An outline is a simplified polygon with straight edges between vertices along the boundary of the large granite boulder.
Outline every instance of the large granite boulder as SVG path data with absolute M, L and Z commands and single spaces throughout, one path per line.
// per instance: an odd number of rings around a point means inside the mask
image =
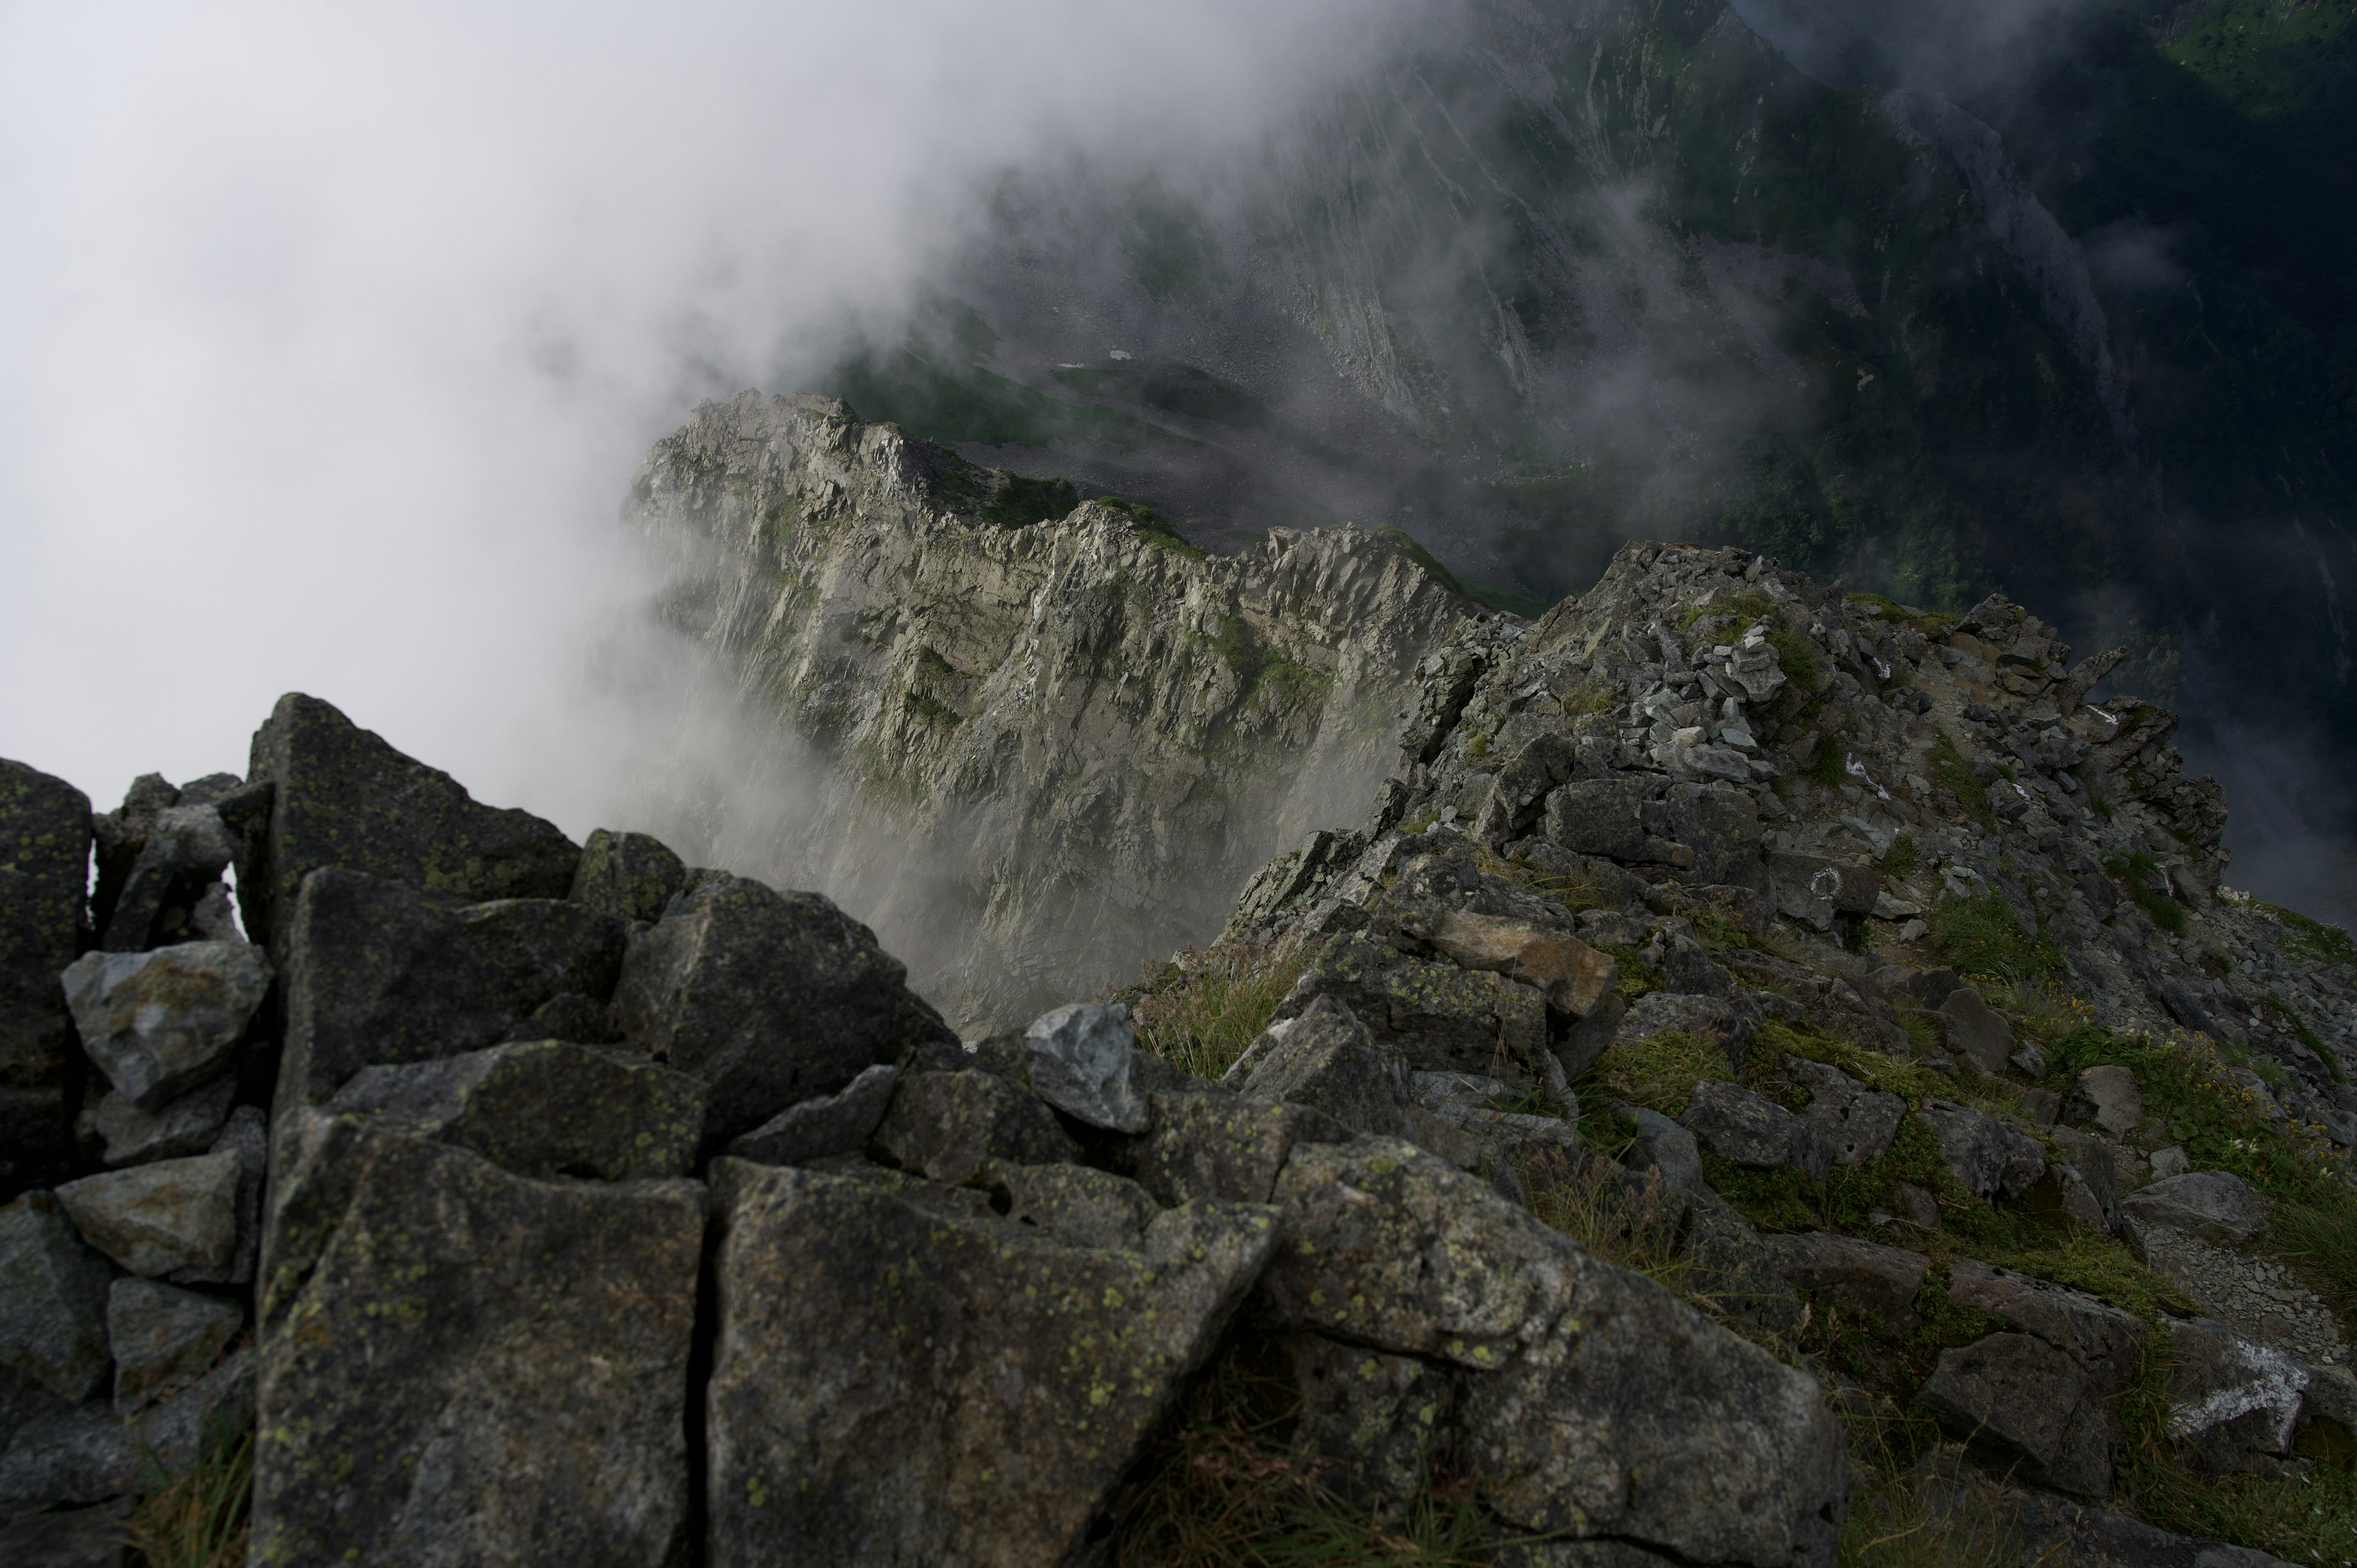
M 690 1519 L 686 1411 L 705 1202 L 699 1184 L 677 1180 L 606 1184 L 537 1180 L 502 1171 L 475 1154 L 304 1111 L 306 1132 L 280 1173 L 263 1298 L 252 1552 L 254 1563 L 683 1563 Z
M 252 742 L 249 779 L 274 787 L 273 806 L 262 832 L 250 837 L 238 868 L 240 909 L 249 935 L 284 961 L 285 920 L 307 877 L 320 867 L 341 866 L 464 902 L 514 898 L 564 899 L 572 886 L 581 851 L 556 826 L 522 811 L 482 806 L 449 775 L 406 757 L 319 699 L 293 693 L 282 697 Z
M 1888 1149 L 1904 1116 L 1906 1102 L 1898 1094 L 1875 1090 L 1835 1067 L 1790 1055 L 1785 1059 L 1788 1073 L 1810 1090 L 1810 1100 L 1802 1113 L 1835 1165 L 1853 1165 L 1880 1158 Z
M 2018 1468 L 2025 1480 L 2065 1492 L 2098 1498 L 2109 1495 L 2119 1434 L 2117 1419 L 2104 1393 L 2074 1357 L 2032 1335 L 2007 1331 L 1941 1354 L 1934 1372 L 1916 1396 L 1947 1433 Z
M 1822 1182 L 1828 1174 L 1830 1160 L 1812 1123 L 1760 1095 L 1732 1083 L 1705 1082 L 1695 1085 L 1683 1122 L 1703 1145 L 1717 1156 L 1750 1168 L 1770 1169 L 1791 1166 L 1813 1180 Z
M 1285 1032 L 1260 1058 L 1243 1084 L 1245 1094 L 1313 1107 L 1357 1133 L 1398 1134 L 1410 1101 L 1406 1059 L 1397 1048 L 1377 1043 L 1339 998 L 1323 994 L 1283 1027 Z
M 1078 1159 L 1080 1149 L 1049 1107 L 1021 1086 L 986 1070 L 921 1071 L 899 1077 L 872 1143 L 877 1154 L 900 1167 L 940 1182 L 959 1183 L 1004 1165 L 1040 1165 Z
M 819 894 L 779 892 L 749 879 L 720 875 L 675 900 L 662 920 L 632 940 L 615 1000 L 615 1015 L 629 1043 L 708 1084 L 704 1147 L 707 1155 L 800 1101 L 836 1092 L 878 1060 L 896 1060 L 905 1049 L 929 1041 L 956 1045 L 955 1035 L 905 986 L 906 968 L 881 950 L 871 931 Z
M 66 1101 L 74 1036 L 59 976 L 76 957 L 83 924 L 91 843 L 90 800 L 68 783 L 16 762 L 0 759 L 0 1195 L 16 1190 L 55 1165 L 70 1144 L 70 1112 Z
M 1062 1561 L 1101 1526 L 1109 1500 L 1189 1371 L 1204 1362 L 1276 1242 L 1276 1217 L 1265 1208 L 1204 1202 L 1159 1212 L 1118 1247 L 1000 1217 L 979 1202 L 960 1214 L 939 1201 L 943 1191 L 885 1173 L 866 1179 L 723 1160 L 715 1166 L 716 1207 L 725 1227 L 716 1273 L 718 1334 L 708 1398 L 707 1563 L 717 1568 L 761 1564 L 974 1564 L 977 1568 L 1025 1568 Z

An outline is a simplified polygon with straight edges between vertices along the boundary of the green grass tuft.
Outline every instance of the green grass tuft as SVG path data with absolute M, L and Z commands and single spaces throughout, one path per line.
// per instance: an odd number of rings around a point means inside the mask
M 1287 943 L 1244 943 L 1201 951 L 1189 950 L 1170 964 L 1147 966 L 1145 992 L 1129 1004 L 1141 1046 L 1190 1074 L 1216 1081 L 1264 1030 L 1311 957 L 1308 949 Z
M 2024 935 L 2016 923 L 2010 908 L 2001 894 L 1993 891 L 1975 898 L 1944 897 L 1934 908 L 1931 921 L 1932 944 L 1941 956 L 1962 973 L 1992 976 L 2013 982 L 2040 982 L 2059 979 L 2068 974 L 2068 964 L 2059 946 L 2042 931 L 2035 937 Z
M 2188 920 L 2184 907 L 2149 884 L 2151 878 L 2158 874 L 2158 865 L 2149 854 L 2139 850 L 2125 856 L 2114 856 L 2104 860 L 2105 868 L 2126 890 L 2130 897 L 2157 925 L 2172 935 L 2182 935 Z

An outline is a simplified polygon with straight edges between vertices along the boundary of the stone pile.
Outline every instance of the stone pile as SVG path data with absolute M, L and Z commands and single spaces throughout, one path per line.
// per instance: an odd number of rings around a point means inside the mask
M 53 1119 L 0 1217 L 0 1365 L 8 1380 L 4 1545 L 28 1560 L 111 1562 L 125 1500 L 188 1464 L 207 1434 L 254 1430 L 253 1563 L 1037 1563 L 1100 1561 L 1150 1444 L 1199 1370 L 1246 1337 L 1297 1368 L 1306 1442 L 1329 1448 L 1336 1485 L 1383 1497 L 1461 1462 L 1508 1529 L 1633 1563 L 1830 1563 L 1850 1481 L 1838 1429 L 1813 1379 L 1542 1223 L 1491 1184 L 1500 1147 L 1570 1144 L 1560 1120 L 1491 1110 L 1471 1036 L 1454 1047 L 1460 1075 L 1409 1076 L 1402 1016 L 1366 1026 L 1339 993 L 1308 1000 L 1270 1033 L 1241 1088 L 1190 1079 L 1140 1050 L 1119 1004 L 1061 1006 L 1019 1034 L 961 1043 L 861 925 L 827 900 L 685 865 L 651 838 L 601 831 L 579 846 L 526 812 L 493 810 L 311 697 L 285 698 L 255 737 L 250 782 L 207 781 L 199 822 L 150 779 L 97 841 L 128 873 L 110 907 L 64 873 L 92 842 L 88 804 L 63 785 L 13 768 L 8 891 L 50 924 L 7 980 L 26 1003 L 24 1105 Z M 1435 886 L 1409 917 L 1469 969 L 1464 1005 L 1510 1013 L 1528 1051 L 1603 1004 L 1614 965 L 1577 939 Z M 237 867 L 234 899 L 195 884 L 224 841 Z M 130 907 L 142 866 L 169 868 L 151 915 Z

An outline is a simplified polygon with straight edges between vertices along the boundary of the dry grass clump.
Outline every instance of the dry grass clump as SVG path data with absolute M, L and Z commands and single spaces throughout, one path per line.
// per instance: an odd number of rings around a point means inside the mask
M 1617 1041 L 1604 1051 L 1592 1070 L 1593 1082 L 1623 1101 L 1674 1118 L 1684 1115 L 1695 1085 L 1705 1081 L 1727 1081 L 1735 1077 L 1725 1048 L 1708 1038 L 1682 1031 L 1666 1031 L 1637 1040 Z
M 251 1431 L 216 1434 L 188 1471 L 143 1498 L 127 1522 L 125 1540 L 135 1562 L 148 1568 L 240 1568 L 246 1559 L 253 1477 L 253 1434 Z
M 1315 953 L 1310 945 L 1282 940 L 1244 942 L 1182 952 L 1169 963 L 1146 966 L 1143 993 L 1129 1004 L 1140 1044 L 1182 1070 L 1217 1080 L 1266 1027 L 1273 1014 Z

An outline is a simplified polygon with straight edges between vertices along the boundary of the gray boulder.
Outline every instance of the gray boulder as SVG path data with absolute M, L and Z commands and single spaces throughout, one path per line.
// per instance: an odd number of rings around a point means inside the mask
M 1501 1064 L 1536 1079 L 1548 1044 L 1547 1006 L 1544 992 L 1493 972 L 1468 972 L 1448 962 L 1410 957 L 1364 933 L 1351 933 L 1329 942 L 1276 1011 L 1281 1019 L 1298 1015 L 1319 995 L 1331 995 L 1343 1004 L 1376 1042 L 1396 1047 L 1415 1069 L 1495 1072 Z
M 1339 998 L 1322 994 L 1292 1022 L 1283 1036 L 1266 1050 L 1243 1082 L 1246 1094 L 1314 1107 L 1356 1133 L 1398 1134 L 1409 1100 L 1406 1060 L 1398 1049 L 1377 1043 Z
M 2169 1321 L 2169 1366 L 2170 1424 L 2211 1468 L 2223 1472 L 2271 1468 L 2270 1462 L 2287 1455 L 2310 1375 L 2281 1350 L 2244 1338 L 2212 1319 Z
M 2076 1359 L 2040 1338 L 2022 1333 L 1998 1333 L 1963 1348 L 1942 1351 L 1934 1373 L 1915 1396 L 1948 1434 L 2018 1466 L 2023 1478 L 2054 1489 L 2093 1498 L 2109 1496 L 2120 1436 L 2118 1423 L 2109 1404 Z
M 382 1132 L 432 1140 L 469 1150 L 516 1176 L 624 1180 L 692 1175 L 704 1120 L 705 1084 L 688 1075 L 599 1047 L 554 1041 L 503 1045 L 433 1061 L 366 1068 L 347 1082 L 328 1109 Z
M 1906 1112 L 1905 1101 L 1898 1095 L 1871 1090 L 1835 1067 L 1789 1055 L 1785 1059 L 1788 1072 L 1811 1091 L 1810 1101 L 1801 1113 L 1828 1154 L 1833 1164 L 1849 1165 L 1878 1160 L 1888 1149 Z
M 143 1469 L 159 1468 L 168 1477 L 178 1477 L 191 1468 L 210 1445 L 254 1429 L 256 1351 L 249 1343 L 238 1348 L 176 1396 L 142 1411 L 123 1424 L 134 1452 L 141 1456 Z
M 514 1176 L 462 1149 L 372 1132 L 347 1120 L 302 1111 L 302 1135 L 285 1142 L 263 1294 L 252 1546 L 255 1562 L 674 1562 L 685 1559 L 689 1520 L 686 1407 L 705 1216 L 704 1190 L 696 1182 L 552 1183 Z
M 1975 989 L 1961 985 L 1949 993 L 1935 1011 L 1945 1026 L 1948 1047 L 1990 1076 L 2000 1077 L 2017 1047 L 2009 1024 L 1991 1008 Z
M 65 1101 L 75 1036 L 58 978 L 77 955 L 90 873 L 91 818 L 89 798 L 66 782 L 16 762 L 0 759 L 0 1192 L 12 1192 L 64 1159 L 70 1146 L 70 1112 Z
M 104 1260 L 86 1245 L 57 1199 L 47 1192 L 27 1193 L 0 1210 L 0 1362 L 27 1375 L 70 1402 L 88 1399 L 105 1385 L 110 1360 L 105 1330 L 106 1300 L 111 1273 Z
M 85 1509 L 28 1513 L 0 1523 L 0 1560 L 16 1568 L 120 1568 L 125 1558 L 124 1519 L 128 1499 L 124 1498 Z
M 1898 1329 L 1913 1323 L 1913 1302 L 1927 1275 L 1931 1261 L 1922 1254 L 1821 1231 L 1762 1238 L 1775 1268 L 1789 1283 L 1826 1301 L 1873 1316 L 1887 1328 Z
M 955 1046 L 954 1033 L 905 988 L 905 966 L 881 950 L 872 932 L 819 894 L 779 892 L 748 879 L 717 875 L 675 900 L 660 923 L 632 939 L 615 1001 L 616 1018 L 630 1043 L 709 1084 L 704 1146 L 707 1155 L 798 1101 L 838 1091 L 867 1068 L 929 1039 Z
M 1005 1167 L 992 1174 L 993 1186 L 1005 1197 L 1006 1218 L 1017 1224 L 1038 1228 L 1071 1244 L 1092 1248 L 1137 1251 L 1143 1246 L 1147 1230 L 1163 1208 L 1145 1188 L 1134 1181 L 1080 1164 Z
M 987 1071 L 970 1069 L 952 1072 L 921 1072 L 899 1076 L 873 1141 L 877 1151 L 897 1165 L 940 1182 L 956 1184 L 1002 1165 L 1037 1165 L 1078 1159 L 1080 1150 L 1044 1103 L 1019 1086 Z
M 1132 1075 L 1135 1036 L 1123 1005 L 1081 1003 L 1058 1007 L 1034 1020 L 1025 1031 L 1025 1044 L 1030 1055 L 1028 1079 L 1031 1090 L 1051 1105 L 1088 1125 L 1133 1134 L 1143 1133 L 1148 1125 L 1148 1107 Z
M 2145 1337 L 2144 1322 L 2134 1315 L 2065 1286 L 1961 1257 L 1951 1270 L 1949 1297 L 1953 1305 L 1987 1313 L 2066 1353 L 2089 1373 L 2093 1392 L 2105 1399 L 2117 1395 L 2135 1379 L 2140 1367 Z
M 248 934 L 284 964 L 285 924 L 307 876 L 324 866 L 339 866 L 464 902 L 514 898 L 563 899 L 569 892 L 581 852 L 554 825 L 522 811 L 481 806 L 450 776 L 408 757 L 323 701 L 291 693 L 282 698 L 252 742 L 249 779 L 273 787 L 273 809 L 239 865 L 239 903 Z
M 1757 1007 L 1746 997 L 1679 994 L 1658 991 L 1646 993 L 1631 1004 L 1615 1031 L 1614 1043 L 1636 1042 L 1667 1032 L 1685 1033 L 1714 1041 L 1727 1053 L 1730 1073 L 1739 1071 L 1760 1018 Z
M 235 1072 L 224 1072 L 151 1112 L 143 1110 L 118 1091 L 106 1094 L 89 1115 L 90 1127 L 102 1142 L 103 1164 L 116 1167 L 205 1152 L 231 1113 L 237 1086 Z
M 1627 1107 L 1623 1112 L 1634 1122 L 1636 1130 L 1631 1147 L 1623 1155 L 1623 1165 L 1635 1173 L 1658 1172 L 1664 1188 L 1691 1198 L 1709 1191 L 1696 1139 L 1691 1132 L 1658 1112 L 1638 1107 Z
M 1201 1198 L 1260 1204 L 1271 1201 L 1276 1182 L 1297 1144 L 1317 1140 L 1347 1141 L 1351 1132 L 1311 1108 L 1227 1094 L 1162 1093 L 1153 1095 L 1154 1131 L 1133 1151 L 1134 1177 L 1165 1205 L 1175 1205 Z
M 2046 1170 L 2042 1147 L 2029 1134 L 1971 1108 L 1941 1100 L 1929 1100 L 1917 1113 L 1939 1143 L 1946 1164 L 1961 1186 L 1984 1200 L 2018 1197 L 2035 1184 Z
M 838 1093 L 796 1103 L 758 1128 L 733 1140 L 726 1148 L 729 1155 L 757 1163 L 783 1165 L 806 1164 L 832 1156 L 855 1155 L 864 1149 L 882 1121 L 890 1104 L 898 1069 L 880 1063 L 866 1069 Z
M 2098 1218 L 2091 1221 L 2083 1216 L 2073 1217 L 2108 1232 L 2115 1232 L 2119 1226 L 2120 1187 L 2115 1157 L 2115 1145 L 2102 1136 L 2059 1124 L 2048 1130 L 2061 1156 L 2074 1175 L 2083 1183 L 2095 1205 Z
M 709 1468 L 705 1561 L 718 1568 L 745 1565 L 956 1563 L 1006 1568 L 1063 1561 L 1087 1540 L 1187 1375 L 1204 1361 L 1276 1241 L 1275 1216 L 1263 1208 L 1202 1202 L 1157 1215 L 1134 1250 L 1073 1246 L 984 1209 L 958 1219 L 905 1200 L 894 1185 L 726 1160 L 715 1165 L 716 1206 L 725 1229 L 716 1272 L 718 1333 L 708 1394 Z
M 1800 1117 L 1760 1095 L 1731 1083 L 1706 1082 L 1695 1085 L 1683 1122 L 1709 1151 L 1734 1163 L 1754 1168 L 1771 1169 L 1790 1165 L 1813 1180 L 1824 1181 L 1831 1164 L 1813 1128 Z
M 2114 1138 L 2123 1138 L 2141 1125 L 2146 1113 L 2142 1092 L 2132 1069 L 2115 1064 L 2103 1064 L 2083 1069 L 2061 1110 L 2062 1117 L 2075 1126 L 2091 1126 Z
M 515 899 L 450 909 L 397 881 L 332 866 L 311 875 L 282 919 L 287 1025 L 276 1106 L 322 1105 L 362 1068 L 430 1061 L 493 1045 L 554 995 L 609 995 L 620 967 L 626 934 L 620 921 L 559 900 Z
M 1347 1144 L 1298 1144 L 1276 1186 L 1287 1233 L 1263 1280 L 1258 1300 L 1269 1324 L 1465 1368 L 1458 1454 L 1501 1519 L 1516 1530 L 1604 1535 L 1695 1563 L 1831 1563 L 1847 1493 L 1839 1432 L 1810 1378 L 1710 1322 L 1652 1282 L 1601 1262 L 1479 1182 L 1405 1143 L 1364 1137 Z
M 106 1324 L 115 1367 L 113 1395 L 116 1412 L 128 1418 L 151 1404 L 169 1400 L 201 1379 L 218 1362 L 224 1348 L 244 1326 L 244 1311 L 236 1302 L 138 1278 L 116 1279 L 108 1298 Z
M 593 910 L 628 921 L 651 923 L 660 919 L 673 898 L 685 888 L 688 873 L 679 857 L 661 842 L 644 834 L 597 829 L 585 842 L 570 888 L 570 899 Z
M 243 1165 L 237 1153 L 227 1151 L 167 1161 L 84 1177 L 59 1187 L 55 1196 L 87 1241 L 134 1274 L 153 1277 L 184 1270 L 226 1272 L 234 1260 L 238 1235 L 238 1190 Z
M 202 941 L 132 953 L 91 952 L 64 971 L 63 984 L 85 1050 L 116 1090 L 140 1109 L 152 1112 L 211 1076 L 228 1058 L 270 987 L 273 971 L 261 949 L 243 942 Z
M 2194 1171 L 2165 1178 L 2134 1190 L 2119 1201 L 2123 1220 L 2131 1242 L 2140 1247 L 2143 1233 L 2166 1230 L 2223 1244 L 2242 1243 L 2259 1234 L 2271 1218 L 2274 1201 L 2239 1177 L 2222 1171 Z

